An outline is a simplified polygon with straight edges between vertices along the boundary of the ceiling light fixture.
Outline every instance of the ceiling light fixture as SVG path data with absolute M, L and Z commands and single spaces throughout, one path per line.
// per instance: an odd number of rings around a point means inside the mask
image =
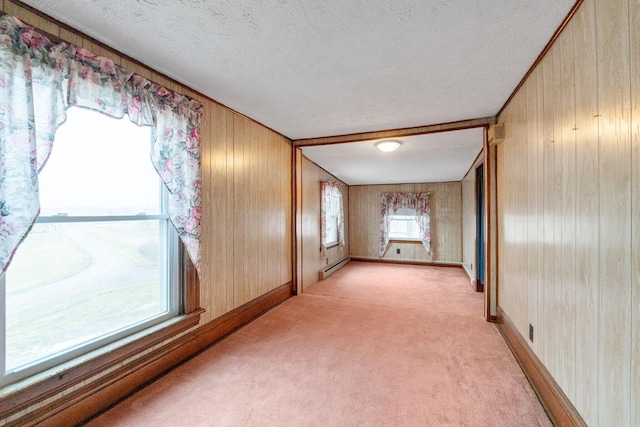
M 380 141 L 375 144 L 378 149 L 384 152 L 390 152 L 394 151 L 400 147 L 401 143 L 400 141 L 396 140 L 383 140 L 385 141 Z

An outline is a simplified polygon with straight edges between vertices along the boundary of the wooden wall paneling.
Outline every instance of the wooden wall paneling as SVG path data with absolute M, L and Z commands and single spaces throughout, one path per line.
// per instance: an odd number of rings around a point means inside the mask
M 256 272 L 257 274 L 257 289 L 259 296 L 269 291 L 270 283 L 267 271 L 267 267 L 270 261 L 269 256 L 268 223 L 269 214 L 268 207 L 268 202 L 269 196 L 268 192 L 264 191 L 261 184 L 265 182 L 269 175 L 270 171 L 269 165 L 267 162 L 268 156 L 269 130 L 263 127 L 259 127 L 259 138 L 257 146 L 257 175 L 256 188 L 257 204 L 258 208 L 257 213 L 257 240 L 256 244 L 258 252 L 258 263 L 259 267 Z
M 517 319 L 520 330 L 526 330 L 528 326 L 528 308 L 527 289 L 530 285 L 527 256 L 529 247 L 527 237 L 528 230 L 527 223 L 528 214 L 527 210 L 528 196 L 528 179 L 527 168 L 523 167 L 516 168 L 516 165 L 527 165 L 527 160 L 526 156 L 527 148 L 526 103 L 527 92 L 526 88 L 517 94 L 516 110 L 517 114 L 516 123 L 517 136 L 514 140 L 515 158 L 512 168 L 517 176 L 515 190 L 515 204 L 516 208 L 514 217 L 516 224 L 516 238 L 514 255 L 516 263 L 514 271 L 517 275 L 513 279 L 528 285 L 524 287 L 516 287 L 514 305 L 519 307 Z
M 16 17 L 25 23 L 33 26 L 45 32 L 58 37 L 60 36 L 59 27 L 56 23 L 51 22 L 28 10 L 10 1 L 5 1 L 3 9 L 5 12 Z
M 565 375 L 565 381 L 562 385 L 565 393 L 571 400 L 575 399 L 575 345 L 576 321 L 575 315 L 576 297 L 575 289 L 576 273 L 576 160 L 575 123 L 575 93 L 574 52 L 572 27 L 574 23 L 569 21 L 562 36 L 557 40 L 560 56 L 561 106 L 561 128 L 559 152 L 561 159 L 561 187 L 560 206 L 562 213 L 559 220 L 561 231 L 559 249 L 561 253 L 560 264 L 558 271 L 562 292 L 560 317 L 561 321 L 561 351 L 563 362 L 562 370 Z
M 628 2 L 622 0 L 614 1 L 596 0 L 596 26 L 598 61 L 598 88 L 600 155 L 599 179 L 600 187 L 600 278 L 599 312 L 601 321 L 599 327 L 600 425 L 630 426 L 631 400 L 630 378 L 631 326 L 631 166 L 630 127 L 630 87 Z
M 554 137 L 552 145 L 553 149 L 552 183 L 553 199 L 552 215 L 553 219 L 553 239 L 552 244 L 553 262 L 553 289 L 551 296 L 553 312 L 562 317 L 564 288 L 567 284 L 562 281 L 562 266 L 563 254 L 562 239 L 563 191 L 562 184 L 563 153 L 562 146 L 563 90 L 564 82 L 562 74 L 562 58 L 568 53 L 563 50 L 563 46 L 559 42 L 565 37 L 560 37 L 550 51 L 553 58 L 553 94 L 554 98 L 553 109 L 553 127 Z M 554 319 L 553 338 L 553 348 L 554 368 L 552 372 L 558 384 L 564 389 L 567 385 L 567 375 L 568 367 L 565 363 L 562 352 L 563 348 L 563 330 L 565 325 Z
M 280 181 L 281 218 L 280 227 L 281 225 L 282 236 L 280 240 L 281 250 L 280 255 L 281 259 L 285 261 L 280 263 L 280 271 L 281 283 L 292 281 L 292 272 L 291 268 L 292 262 L 292 252 L 291 247 L 292 235 L 291 222 L 292 224 L 291 195 L 290 191 L 292 175 L 291 174 L 291 164 L 290 164 L 292 145 L 290 141 L 279 135 L 280 145 L 280 159 L 281 183 Z
M 554 109 L 554 94 L 553 79 L 554 57 L 548 53 L 541 63 L 542 67 L 543 89 L 543 154 L 544 186 L 543 211 L 543 234 L 545 248 L 543 260 L 544 267 L 542 284 L 544 288 L 543 293 L 543 300 L 544 312 L 542 317 L 543 321 L 537 331 L 537 339 L 545 342 L 544 350 L 541 359 L 551 373 L 555 372 L 554 349 L 555 305 L 553 300 L 555 260 L 555 255 L 552 244 L 554 240 L 553 211 L 554 199 L 553 185 L 554 157 L 553 147 L 554 133 L 554 121 L 553 117 Z
M 314 185 L 316 178 L 316 170 L 313 164 L 306 157 L 302 157 L 302 266 L 301 291 L 304 292 L 309 286 L 317 281 L 317 272 L 315 268 L 320 263 L 319 249 L 321 245 L 319 223 L 316 223 L 315 218 L 319 211 L 320 207 L 316 202 L 315 190 L 319 193 L 320 189 Z
M 640 27 L 640 2 L 636 0 L 629 0 L 629 27 L 631 31 L 630 46 L 631 104 L 632 142 L 632 168 L 633 172 L 632 191 L 632 285 L 632 307 L 631 311 L 632 321 L 631 377 L 632 381 L 631 388 L 631 425 L 640 425 L 640 370 L 640 42 L 637 32 Z
M 246 302 L 250 301 L 258 296 L 258 270 L 261 266 L 258 262 L 258 218 L 261 214 L 261 210 L 257 202 L 258 183 L 257 176 L 257 146 L 259 142 L 259 126 L 254 121 L 244 119 L 245 131 L 245 140 L 248 146 L 245 152 L 245 177 L 248 187 L 245 191 L 248 198 L 246 201 L 248 207 L 249 219 L 245 225 L 245 260 L 244 264 L 245 276 L 247 280 L 245 283 L 245 290 Z M 277 169 L 279 174 L 283 173 L 281 169 Z
M 527 284 L 526 290 L 527 310 L 527 322 L 524 326 L 526 331 L 529 323 L 535 328 L 538 323 L 538 296 L 540 263 L 539 258 L 540 253 L 537 235 L 539 226 L 538 221 L 539 200 L 538 183 L 538 103 L 538 73 L 534 70 L 525 84 L 526 90 L 525 115 L 526 135 L 527 193 L 527 211 L 525 215 L 527 219 Z M 538 346 L 534 336 L 533 343 L 527 339 L 527 343 L 535 350 Z
M 234 249 L 233 184 L 234 186 L 233 174 L 234 166 L 233 162 L 234 150 L 233 136 L 234 132 L 234 114 L 223 107 L 216 104 L 211 106 L 215 113 L 212 124 L 214 133 L 218 135 L 215 144 L 216 150 L 214 154 L 215 168 L 212 177 L 213 181 L 212 186 L 213 192 L 211 196 L 215 211 L 221 218 L 213 218 L 216 234 L 221 240 L 220 245 L 214 244 L 217 248 L 219 258 L 214 259 L 215 265 L 221 270 L 216 278 L 218 282 L 213 282 L 214 289 L 212 295 L 220 299 L 220 301 L 211 301 L 216 308 L 216 316 L 219 310 L 229 311 L 234 308 L 234 271 L 233 267 Z
M 243 116 L 233 113 L 233 180 L 234 184 L 232 192 L 233 196 L 233 210 L 232 214 L 233 220 L 233 258 L 234 280 L 234 292 L 233 307 L 238 307 L 244 303 L 245 296 L 244 295 L 244 230 L 245 216 L 244 212 L 245 208 L 244 201 L 245 194 L 244 175 L 244 135 Z
M 544 204 L 545 196 L 545 164 L 544 160 L 545 152 L 544 122 L 545 108 L 544 98 L 545 92 L 543 69 L 541 65 L 534 69 L 536 84 L 537 106 L 536 118 L 537 136 L 536 138 L 537 172 L 537 196 L 536 194 L 537 205 L 536 218 L 537 230 L 535 242 L 538 254 L 538 269 L 536 273 L 538 281 L 538 286 L 536 298 L 537 312 L 537 321 L 534 327 L 534 350 L 541 360 L 546 353 L 545 347 L 547 342 L 541 332 L 546 325 L 545 314 L 545 292 L 547 287 L 545 281 L 544 273 L 545 269 L 545 255 L 547 251 L 544 241 L 545 234 L 544 223 L 545 208 Z
M 223 179 L 226 184 L 226 189 L 224 201 L 226 208 L 226 228 L 219 233 L 226 233 L 226 242 L 227 242 L 225 255 L 226 261 L 225 267 L 226 273 L 226 299 L 227 311 L 232 310 L 236 307 L 235 302 L 236 298 L 235 293 L 236 274 L 234 261 L 236 253 L 235 234 L 236 221 L 235 214 L 235 172 L 236 168 L 235 151 L 235 130 L 236 116 L 233 112 L 225 110 L 226 122 L 225 152 L 226 154 L 226 174 Z
M 214 112 L 211 105 L 204 105 L 201 118 L 201 136 L 207 135 L 207 138 L 201 138 L 201 194 L 202 212 L 201 231 L 202 235 L 212 235 L 213 231 L 213 224 L 212 219 L 219 215 L 215 207 L 212 199 L 213 183 L 212 175 L 215 167 L 214 162 L 214 154 L 217 150 L 216 144 L 217 140 L 213 135 L 212 126 L 212 121 Z M 212 245 L 202 243 L 201 248 L 201 266 L 200 279 L 202 283 L 211 284 L 215 282 L 217 286 L 219 282 L 213 279 L 213 273 L 221 270 L 212 266 L 212 260 L 216 259 L 212 255 L 216 248 Z M 216 310 L 212 308 L 213 299 L 210 294 L 215 285 L 212 286 L 201 286 L 200 297 L 200 306 L 206 310 L 202 317 L 203 322 L 211 320 L 212 312 Z
M 82 37 L 76 33 L 75 33 L 64 28 L 60 28 L 59 30 L 59 34 L 61 39 L 67 41 L 67 42 L 76 46 L 82 46 Z M 128 68 L 124 63 L 119 64 L 121 65 Z
M 573 30 L 575 73 L 576 137 L 576 282 L 576 355 L 575 364 L 576 376 L 575 405 L 588 425 L 597 425 L 599 404 L 598 369 L 598 351 L 599 343 L 597 334 L 599 313 L 598 307 L 599 273 L 599 230 L 598 211 L 599 207 L 598 156 L 598 95 L 595 19 L 594 2 L 586 2 L 577 12 L 573 19 Z

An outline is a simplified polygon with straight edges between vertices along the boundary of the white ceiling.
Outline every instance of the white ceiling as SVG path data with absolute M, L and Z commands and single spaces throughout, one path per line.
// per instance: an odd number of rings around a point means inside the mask
M 408 183 L 461 181 L 482 149 L 483 139 L 483 128 L 472 128 L 462 130 L 404 137 L 392 139 L 403 142 L 395 152 L 386 153 L 378 150 L 375 144 L 378 140 L 340 144 L 338 149 L 333 145 L 308 146 L 301 149 L 306 157 L 349 185 L 387 184 Z
M 75 28 L 174 79 L 294 140 L 418 126 L 495 116 L 573 6 L 574 0 L 65 0 L 22 0 L 27 4 Z M 359 154 L 345 152 L 338 156 L 362 165 Z M 319 163 L 328 170 L 342 166 Z M 474 147 L 464 158 L 475 158 Z M 342 145 L 333 145 L 332 150 L 342 152 Z

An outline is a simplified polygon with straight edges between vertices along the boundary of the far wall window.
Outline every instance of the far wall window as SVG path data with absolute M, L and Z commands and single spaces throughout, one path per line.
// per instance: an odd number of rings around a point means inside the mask
M 389 234 L 390 240 L 413 240 L 420 241 L 420 230 L 416 215 L 415 209 L 401 208 L 392 215 L 390 219 Z

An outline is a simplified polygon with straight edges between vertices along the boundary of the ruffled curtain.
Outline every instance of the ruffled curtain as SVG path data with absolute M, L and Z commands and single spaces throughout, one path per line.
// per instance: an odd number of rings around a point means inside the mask
M 416 213 L 416 220 L 419 227 L 420 239 L 427 252 L 430 253 L 430 243 L 431 239 L 430 232 L 430 193 L 426 192 L 415 193 L 405 192 L 396 192 L 392 193 L 382 193 L 381 198 L 381 206 L 380 210 L 381 218 L 381 231 L 379 245 L 379 257 L 383 256 L 386 250 L 389 240 L 389 233 L 391 217 L 400 208 L 415 209 Z
M 199 128 L 202 105 L 196 101 L 168 90 L 116 65 L 110 60 L 93 54 L 85 49 L 63 43 L 55 44 L 14 17 L 0 16 L 0 266 L 5 272 L 16 249 L 29 232 L 40 212 L 38 176 L 50 155 L 56 130 L 66 119 L 66 109 L 72 106 L 84 107 L 118 118 L 128 114 L 130 120 L 138 125 L 153 127 L 150 157 L 155 168 L 170 193 L 169 216 L 199 273 L 200 270 L 201 206 L 200 138 Z
M 337 205 L 338 219 L 338 241 L 341 247 L 344 247 L 345 243 L 344 234 L 344 216 L 342 199 L 341 184 L 336 182 L 326 181 L 320 181 L 321 193 L 321 256 L 323 261 L 327 258 L 325 241 L 327 237 L 327 228 L 326 224 L 327 218 L 327 208 L 331 201 Z

